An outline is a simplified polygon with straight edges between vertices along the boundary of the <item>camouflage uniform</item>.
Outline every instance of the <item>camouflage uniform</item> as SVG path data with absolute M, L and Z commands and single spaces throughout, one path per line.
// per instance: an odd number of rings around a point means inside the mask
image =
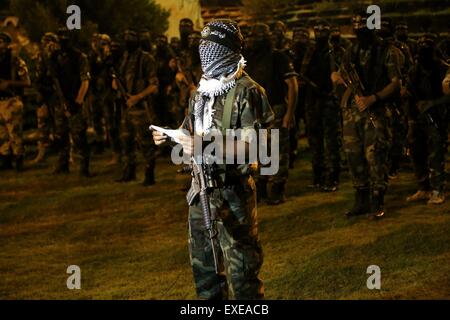
M 155 154 L 156 150 L 149 127 L 152 124 L 157 122 L 157 118 L 151 98 L 147 97 L 131 108 L 123 107 L 121 123 L 121 132 L 122 152 L 124 159 L 124 170 L 122 178 L 117 181 L 125 181 L 135 180 L 136 162 L 136 145 L 139 145 L 143 155 L 146 167 L 146 180 L 154 180 L 148 175 L 153 175 L 155 163 Z M 133 52 L 125 52 L 120 69 L 120 74 L 128 94 L 135 95 L 141 92 L 150 85 L 154 85 L 158 86 L 158 80 L 156 76 L 156 63 L 153 56 L 141 49 L 138 49 Z
M 307 84 L 305 111 L 309 145 L 312 151 L 313 182 L 313 186 L 320 187 L 327 191 L 335 191 L 339 182 L 340 170 L 340 151 L 342 143 L 341 115 L 340 110 L 333 94 L 333 86 L 330 78 L 331 72 L 336 69 L 335 63 L 338 63 L 341 51 L 331 47 L 327 41 L 323 46 L 323 48 L 318 45 L 309 48 L 304 57 L 300 73 L 315 83 L 319 87 L 315 88 Z
M 90 79 L 90 70 L 87 55 L 76 49 L 69 46 L 57 52 L 53 55 L 50 68 L 52 76 L 59 81 L 61 92 L 66 102 L 65 107 L 59 103 L 55 105 L 55 141 L 59 150 L 58 162 L 55 173 L 68 172 L 69 168 L 70 150 L 70 137 L 72 138 L 74 150 L 80 156 L 80 174 L 84 176 L 90 176 L 89 171 L 90 151 L 86 134 L 87 126 L 86 119 L 82 112 L 82 106 L 77 105 L 75 101 L 82 82 Z
M 112 81 L 111 74 L 111 68 L 114 68 L 113 58 L 111 54 L 105 55 L 102 51 L 104 46 L 110 47 L 111 41 L 108 35 L 99 35 L 99 53 L 92 52 L 90 59 L 92 82 L 91 88 L 92 117 L 94 128 L 96 135 L 96 152 L 99 153 L 103 152 L 104 148 L 104 142 L 105 134 L 104 125 L 102 120 L 104 119 L 107 132 L 107 136 L 115 154 L 120 154 L 120 142 L 119 144 L 114 121 L 114 95 L 111 86 Z
M 56 106 L 59 102 L 54 90 L 52 77 L 49 70 L 50 56 L 51 52 L 49 46 L 52 44 L 56 45 L 58 40 L 56 34 L 48 33 L 42 38 L 41 43 L 43 47 L 40 56 L 37 69 L 37 73 L 36 86 L 41 98 L 41 105 L 36 112 L 39 137 L 38 148 L 39 153 L 33 162 L 37 163 L 43 160 L 46 152 L 50 145 L 50 138 L 55 128 L 54 117 Z
M 282 124 L 287 111 L 287 87 L 284 80 L 297 76 L 294 66 L 289 57 L 286 53 L 280 50 L 272 49 L 271 40 L 267 38 L 267 32 L 263 35 L 257 36 L 261 38 L 257 41 L 265 41 L 264 48 L 252 47 L 248 57 L 248 65 L 246 69 L 249 75 L 266 90 L 267 96 L 272 107 L 275 117 L 271 125 L 271 129 L 279 129 L 279 171 L 274 175 L 269 177 L 265 176 L 257 176 L 258 192 L 258 197 L 262 198 L 266 197 L 266 188 L 268 188 L 269 202 L 275 204 L 284 201 L 284 197 L 285 185 L 288 179 L 290 142 L 289 129 L 283 127 Z M 258 29 L 265 29 L 266 25 L 261 24 L 254 27 L 254 33 L 259 33 Z M 252 39 L 252 45 L 255 46 L 256 40 Z M 269 133 L 269 140 L 271 139 Z
M 256 187 L 248 165 L 226 165 L 225 173 L 218 177 L 220 188 L 213 189 L 210 199 L 211 212 L 217 217 L 218 238 L 216 252 L 220 253 L 222 265 L 220 276 L 215 273 L 214 263 L 210 241 L 205 230 L 200 203 L 196 202 L 189 209 L 189 240 L 190 258 L 198 297 L 202 299 L 227 299 L 229 290 L 232 297 L 236 299 L 260 299 L 264 297 L 263 285 L 258 276 L 263 260 L 263 256 L 257 228 Z M 232 109 L 231 128 L 246 128 L 255 129 L 268 124 L 274 118 L 270 106 L 262 88 L 249 77 L 245 75 L 237 81 L 236 97 Z M 227 93 L 215 98 L 213 107 L 215 111 L 212 127 L 222 129 L 221 121 Z M 189 130 L 192 126 L 188 115 L 182 127 Z M 192 112 L 196 93 L 190 100 L 189 116 Z
M 354 187 L 357 191 L 356 195 L 369 195 L 372 191 L 372 204 L 377 218 L 385 214 L 381 209 L 384 204 L 384 195 L 387 189 L 387 163 L 391 140 L 390 123 L 390 117 L 388 109 L 389 100 L 385 101 L 379 101 L 363 112 L 359 111 L 354 98 L 343 110 L 343 127 L 344 149 L 347 156 Z M 376 41 L 367 50 L 355 43 L 343 59 L 348 59 L 353 63 L 366 90 L 365 96 L 369 96 L 378 92 L 388 85 L 394 77 L 400 79 L 400 67 L 393 47 L 388 44 L 382 44 Z M 364 213 L 355 207 L 348 215 Z
M 408 138 L 416 176 L 419 186 L 419 190 L 424 191 L 434 190 L 440 192 L 444 192 L 445 182 L 445 160 L 447 133 L 447 125 L 448 105 L 444 104 L 437 105 L 424 112 L 421 109 L 421 104 L 435 100 L 443 96 L 441 79 L 445 77 L 446 71 L 446 67 L 440 60 L 431 59 L 431 63 L 424 65 L 420 62 L 410 70 L 408 78 L 407 87 L 410 94 L 409 108 L 407 109 L 408 121 L 410 126 Z
M 11 158 L 11 152 L 16 161 L 17 167 L 16 169 L 20 170 L 22 166 L 24 153 L 23 138 L 23 104 L 20 97 L 23 93 L 18 89 L 10 87 L 4 91 L 0 91 L 0 155 L 5 158 Z M 29 76 L 27 67 L 24 61 L 15 55 L 9 49 L 0 55 L 0 79 L 8 81 L 29 81 Z

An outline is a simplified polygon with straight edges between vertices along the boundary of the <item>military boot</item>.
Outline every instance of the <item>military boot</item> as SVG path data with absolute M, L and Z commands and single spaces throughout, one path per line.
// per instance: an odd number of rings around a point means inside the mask
M 115 181 L 120 183 L 124 182 L 128 182 L 136 180 L 136 165 L 134 164 L 126 164 L 122 171 L 122 172 L 121 176 L 117 179 Z
M 143 185 L 146 186 L 150 186 L 155 184 L 154 169 L 155 171 L 155 162 L 153 161 L 148 164 L 147 165 L 145 169 L 145 178 L 143 182 Z
M 355 199 L 353 208 L 346 212 L 345 214 L 347 217 L 351 217 L 356 216 L 367 214 L 370 212 L 370 189 L 368 188 L 357 188 L 356 191 L 355 195 Z
M 384 197 L 385 193 L 384 190 L 374 190 L 372 196 L 372 209 L 369 215 L 369 218 L 374 220 L 383 218 L 385 214 L 384 203 Z

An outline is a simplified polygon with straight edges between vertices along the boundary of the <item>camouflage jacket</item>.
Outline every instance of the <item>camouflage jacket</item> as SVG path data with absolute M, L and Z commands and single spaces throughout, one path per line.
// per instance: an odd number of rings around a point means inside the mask
M 243 133 L 242 139 L 247 141 L 249 129 L 253 129 L 257 130 L 261 128 L 267 128 L 274 118 L 274 114 L 270 105 L 264 89 L 245 73 L 242 77 L 237 80 L 236 85 L 236 92 L 232 108 L 230 129 L 242 129 Z M 222 120 L 227 93 L 222 94 L 222 95 L 215 97 L 213 105 L 213 128 L 222 130 Z M 193 112 L 196 99 L 200 98 L 200 94 L 196 91 L 192 95 L 190 99 L 188 113 L 181 127 L 182 128 L 188 130 L 193 134 L 193 124 L 195 116 Z M 248 163 L 243 165 L 227 165 L 226 170 L 227 177 L 245 175 L 250 174 L 250 167 Z

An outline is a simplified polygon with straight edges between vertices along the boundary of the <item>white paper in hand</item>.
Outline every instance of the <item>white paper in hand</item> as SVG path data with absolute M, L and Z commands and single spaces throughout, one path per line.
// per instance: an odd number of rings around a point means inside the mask
M 164 134 L 173 140 L 174 142 L 179 143 L 181 143 L 180 142 L 179 138 L 182 136 L 187 136 L 179 129 L 174 130 L 172 129 L 166 129 L 158 126 L 152 125 L 148 128 L 151 130 L 154 130 L 160 132 Z

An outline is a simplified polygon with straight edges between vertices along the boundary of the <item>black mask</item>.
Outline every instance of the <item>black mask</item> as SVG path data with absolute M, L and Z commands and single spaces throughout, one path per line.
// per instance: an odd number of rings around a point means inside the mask
M 363 49 L 368 49 L 371 44 L 373 43 L 374 39 L 374 35 L 373 31 L 368 29 L 369 28 L 362 28 L 354 31 L 358 41 L 360 45 Z
M 262 50 L 267 50 L 271 49 L 272 45 L 272 44 L 271 40 L 267 37 L 261 37 L 263 38 L 257 37 L 259 38 L 254 38 L 252 42 L 252 49 L 256 52 L 258 52 Z
M 433 60 L 434 54 L 434 48 L 430 46 L 421 46 L 418 51 L 418 59 L 421 64 L 428 64 Z
M 323 32 L 319 32 L 321 33 L 318 33 L 316 38 L 316 42 L 319 47 L 321 47 L 325 46 L 328 42 L 329 37 L 329 33 Z
M 397 37 L 398 40 L 402 42 L 406 42 L 408 38 L 409 37 L 405 34 L 398 34 Z
M 299 52 L 303 50 L 306 47 L 305 42 L 299 41 L 297 41 L 293 43 L 293 49 L 295 52 Z
M 126 47 L 128 52 L 133 52 L 137 50 L 139 46 L 139 43 L 136 41 L 131 40 L 127 40 L 125 43 Z
M 331 36 L 330 37 L 330 42 L 337 44 L 338 43 L 340 39 L 340 35 L 333 35 Z
M 192 32 L 192 30 L 185 28 L 181 28 L 180 31 L 180 37 L 181 47 L 185 49 L 189 47 L 189 36 Z

